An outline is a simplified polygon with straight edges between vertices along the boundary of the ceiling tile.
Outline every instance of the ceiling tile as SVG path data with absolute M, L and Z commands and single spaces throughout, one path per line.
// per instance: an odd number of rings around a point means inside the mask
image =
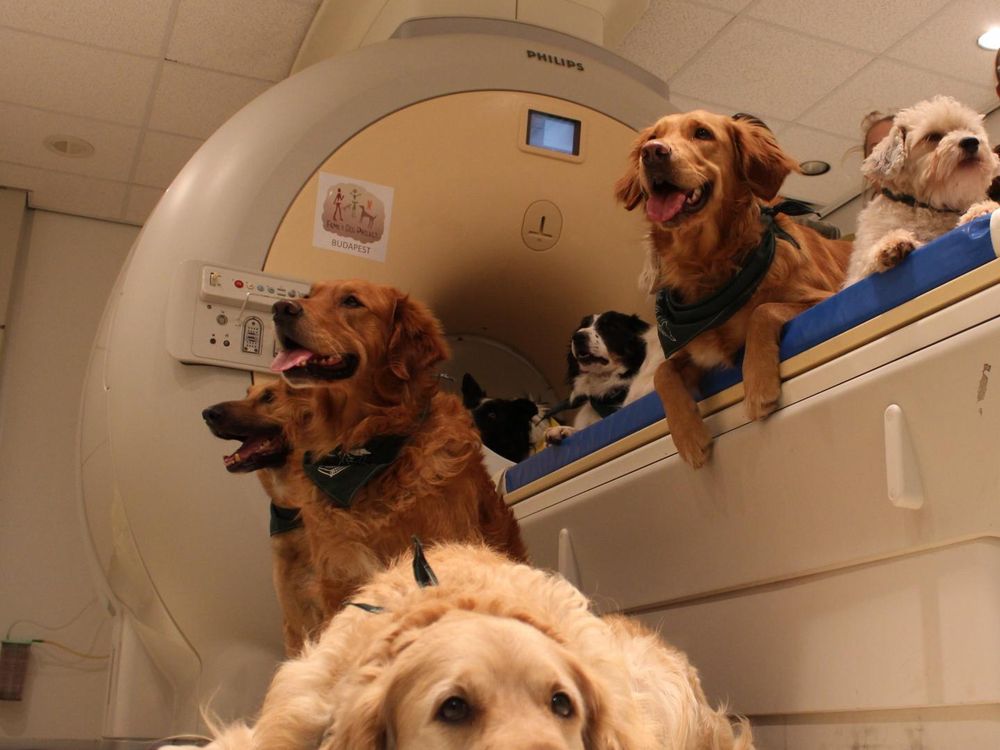
M 714 7 L 734 14 L 738 13 L 748 6 L 754 0 L 692 0 L 698 4 L 710 7 Z
M 819 160 L 828 162 L 832 169 L 824 175 L 816 176 L 790 175 L 782 189 L 783 194 L 812 201 L 822 206 L 826 206 L 851 194 L 857 194 L 862 188 L 860 172 L 861 154 L 856 140 L 831 135 L 793 124 L 782 131 L 779 142 L 783 149 L 798 161 Z
M 996 85 L 992 66 L 996 53 L 981 49 L 976 43 L 977 38 L 991 26 L 1000 26 L 1000 3 L 995 0 L 959 0 L 951 3 L 944 10 L 913 34 L 890 49 L 887 55 L 923 68 L 960 78 L 979 85 L 991 87 Z
M 940 9 L 947 0 L 882 0 L 876 3 L 869 0 L 840 0 L 833 2 L 826 0 L 761 0 L 748 9 L 746 15 L 836 42 L 878 53 L 886 49 Z
M 146 131 L 138 158 L 136 172 L 133 181 L 142 185 L 160 188 L 166 188 L 203 142 L 199 139 L 151 131 Z
M 669 97 L 670 101 L 682 112 L 701 109 L 727 116 L 735 114 L 738 110 L 731 107 L 671 93 Z M 765 117 L 751 110 L 748 113 L 759 117 L 775 133 L 779 133 L 790 124 L 786 121 L 771 117 Z
M 166 191 L 161 189 L 131 184 L 128 188 L 124 218 L 127 222 L 138 225 L 144 224 L 151 212 Z
M 3 51 L 3 63 L 0 67 L 0 101 L 9 102 L 132 125 L 140 125 L 144 116 L 158 61 L 118 52 L 113 52 L 0 27 L 0 47 Z
M 0 103 L 0 161 L 12 162 L 43 168 L 114 180 L 127 181 L 135 154 L 139 133 L 139 129 L 14 105 Z M 82 158 L 65 157 L 50 151 L 43 145 L 43 139 L 50 135 L 71 135 L 84 139 L 95 147 L 94 155 Z
M 873 110 L 890 111 L 906 107 L 936 94 L 950 95 L 981 111 L 995 103 L 997 95 L 992 90 L 913 68 L 908 65 L 880 58 L 868 66 L 859 74 L 798 120 L 803 124 L 861 141 L 860 123 L 863 117 Z
M 670 81 L 671 89 L 678 94 L 725 103 L 737 110 L 755 111 L 780 119 L 793 120 L 828 93 L 871 59 L 870 55 L 820 40 L 802 37 L 790 31 L 738 17 L 721 32 L 692 63 Z M 803 60 L 823 60 L 823 65 L 805 65 Z
M 149 56 L 160 56 L 166 36 L 168 18 L 172 4 L 163 0 L 73 0 L 69 2 L 46 2 L 39 0 L 4 0 L 0 5 L 0 25 L 90 44 L 105 48 Z
M 78 215 L 117 220 L 121 220 L 126 188 L 126 184 L 8 163 L 0 161 L 0 185 L 29 190 L 29 205 L 33 208 L 47 209 Z
M 272 85 L 263 81 L 189 67 L 175 63 L 165 63 L 160 81 L 155 96 L 149 127 L 156 130 L 200 138 L 206 138 L 247 103 Z
M 649 8 L 616 52 L 664 79 L 671 77 L 721 29 L 733 18 L 731 14 L 685 2 L 673 2 L 666 0 L 653 0 Z
M 187 64 L 274 81 L 286 78 L 315 12 L 314 8 L 288 0 L 181 0 L 174 29 L 167 51 L 168 59 Z

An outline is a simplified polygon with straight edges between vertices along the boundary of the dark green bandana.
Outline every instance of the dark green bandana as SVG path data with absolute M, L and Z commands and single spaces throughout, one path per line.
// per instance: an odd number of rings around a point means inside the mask
M 406 436 L 390 435 L 375 437 L 360 448 L 344 451 L 340 447 L 313 462 L 311 454 L 306 453 L 303 459 L 304 470 L 309 479 L 327 495 L 334 504 L 344 509 L 349 509 L 358 490 L 383 472 L 393 463 L 406 440 Z
M 797 206 L 791 202 L 780 204 L 774 208 L 762 207 L 761 214 L 763 233 L 760 242 L 750 253 L 737 273 L 723 288 L 706 298 L 691 304 L 685 304 L 676 300 L 669 288 L 662 289 L 656 294 L 655 311 L 658 337 L 665 356 L 669 357 L 701 334 L 724 323 L 748 302 L 766 275 L 774 258 L 776 236 L 798 247 L 796 240 L 775 223 L 774 214 L 780 212 L 794 214 L 799 213 Z
M 295 508 L 284 508 L 271 503 L 270 508 L 270 536 L 274 536 L 292 531 L 303 527 L 303 522 L 300 515 L 300 510 Z

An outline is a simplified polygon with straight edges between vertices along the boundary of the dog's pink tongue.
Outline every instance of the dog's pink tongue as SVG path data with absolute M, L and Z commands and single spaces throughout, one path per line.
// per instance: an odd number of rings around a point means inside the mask
M 673 191 L 665 195 L 651 195 L 647 198 L 646 205 L 646 212 L 647 216 L 651 221 L 664 222 L 671 220 L 680 212 L 684 205 L 686 198 L 686 194 L 681 191 Z
M 296 349 L 288 351 L 281 351 L 274 359 L 271 364 L 270 369 L 274 372 L 283 372 L 294 367 L 304 364 L 314 355 L 311 351 L 304 349 Z

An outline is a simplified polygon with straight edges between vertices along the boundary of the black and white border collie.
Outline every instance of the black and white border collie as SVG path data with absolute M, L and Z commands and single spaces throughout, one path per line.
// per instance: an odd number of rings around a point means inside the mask
M 568 380 L 572 388 L 568 401 L 571 406 L 579 406 L 571 427 L 553 427 L 546 432 L 547 442 L 557 443 L 574 431 L 586 427 L 653 390 L 653 376 L 663 357 L 655 328 L 637 316 L 613 311 L 585 316 L 572 336 L 568 356 Z

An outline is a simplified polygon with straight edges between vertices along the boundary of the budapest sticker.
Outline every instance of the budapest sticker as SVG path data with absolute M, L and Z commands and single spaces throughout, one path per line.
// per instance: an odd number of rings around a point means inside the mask
M 393 196 L 392 188 L 338 175 L 320 172 L 314 228 L 314 246 L 329 249 L 385 263 Z

